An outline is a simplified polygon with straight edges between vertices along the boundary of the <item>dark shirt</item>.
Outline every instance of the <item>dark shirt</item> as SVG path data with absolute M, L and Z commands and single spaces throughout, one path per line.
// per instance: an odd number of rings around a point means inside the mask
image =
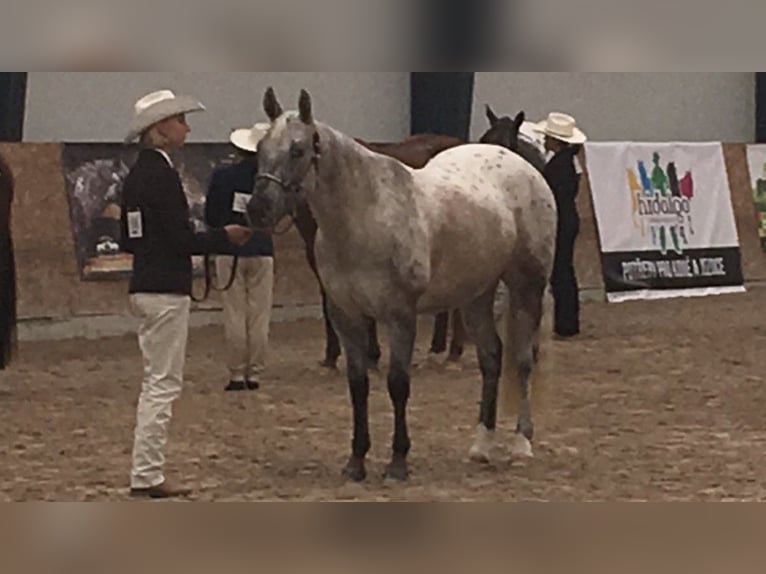
M 547 164 L 544 170 L 544 176 L 554 194 L 559 216 L 559 228 L 570 229 L 579 225 L 579 215 L 577 210 L 576 201 L 580 184 L 580 177 L 575 166 L 575 157 L 579 151 L 579 146 L 568 146 L 556 154 Z
M 247 200 L 252 195 L 257 169 L 255 162 L 248 160 L 244 160 L 236 164 L 218 169 L 212 175 L 207 195 L 205 209 L 205 220 L 207 225 L 211 227 L 222 227 L 232 224 L 247 225 L 243 212 L 235 210 L 235 199 L 238 193 Z M 231 245 L 230 250 L 233 254 L 243 257 L 274 257 L 274 249 L 272 237 L 268 234 L 256 231 L 245 245 L 241 247 Z
M 223 251 L 230 247 L 226 232 L 222 229 L 215 229 L 202 233 L 195 233 L 190 219 L 188 202 L 178 173 L 159 151 L 145 149 L 140 154 L 124 184 L 121 216 L 122 246 L 125 251 L 134 255 L 133 272 L 129 287 L 130 293 L 140 293 L 192 295 L 192 256 Z M 140 237 L 131 237 L 129 219 L 135 222 L 137 217 L 140 223 Z

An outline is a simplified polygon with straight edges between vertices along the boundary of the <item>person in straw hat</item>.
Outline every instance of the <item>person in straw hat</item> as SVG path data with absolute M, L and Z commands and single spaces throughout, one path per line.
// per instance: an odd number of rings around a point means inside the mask
M 192 97 L 178 96 L 168 89 L 147 94 L 136 103 L 126 143 L 139 139 L 142 149 L 124 184 L 121 211 L 121 223 L 124 249 L 133 255 L 133 270 L 129 288 L 131 310 L 141 321 L 138 336 L 143 357 L 145 374 L 137 411 L 131 478 L 131 497 L 168 498 L 189 495 L 191 491 L 166 479 L 164 475 L 165 451 L 173 405 L 182 392 L 192 288 L 192 255 L 224 251 L 233 244 L 243 245 L 251 236 L 250 230 L 237 224 L 196 234 L 189 219 L 189 208 L 178 171 L 174 167 L 170 154 L 183 145 L 190 130 L 186 120 L 187 114 L 204 111 L 204 106 Z
M 254 232 L 249 242 L 238 249 L 234 255 L 217 255 L 216 270 L 219 283 L 231 282 L 231 287 L 222 294 L 229 380 L 226 391 L 258 390 L 260 378 L 265 367 L 273 300 L 274 270 L 274 247 L 271 235 L 261 232 Z M 253 191 L 257 169 L 257 145 L 269 130 L 271 124 L 261 123 L 252 127 L 235 130 L 230 136 L 230 141 L 239 153 L 240 162 L 217 170 L 212 175 L 206 199 L 205 215 L 206 223 L 212 227 L 245 223 L 247 206 Z
M 558 222 L 556 251 L 552 281 L 552 290 L 555 302 L 555 333 L 558 338 L 572 338 L 580 333 L 580 313 L 579 290 L 574 263 L 574 254 L 575 244 L 580 228 L 580 222 L 576 204 L 582 170 L 577 157 L 582 145 L 587 141 L 587 136 L 577 125 L 575 120 L 571 115 L 555 112 L 550 114 L 546 120 L 536 124 L 536 129 L 545 137 L 545 146 L 549 158 L 544 171 L 544 175 L 554 194 L 559 216 Z

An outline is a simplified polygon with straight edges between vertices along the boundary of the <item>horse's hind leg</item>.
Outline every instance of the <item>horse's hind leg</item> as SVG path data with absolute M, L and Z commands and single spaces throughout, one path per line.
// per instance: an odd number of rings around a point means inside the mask
M 480 413 L 480 419 L 475 443 L 470 452 L 471 459 L 477 462 L 488 463 L 491 457 L 497 420 L 498 390 L 499 380 L 502 368 L 502 359 L 503 353 L 502 344 L 496 330 L 493 311 L 495 290 L 494 288 L 463 309 L 463 315 L 466 329 L 476 343 L 483 382 L 483 389 Z
M 331 369 L 337 369 L 337 361 L 341 354 L 340 343 L 337 333 L 336 333 L 330 318 L 326 293 L 322 289 L 322 298 L 323 314 L 325 323 L 326 343 L 325 359 L 320 364 L 320 366 Z
M 390 321 L 391 359 L 388 380 L 389 393 L 394 407 L 395 419 L 395 430 L 393 444 L 393 455 L 391 463 L 387 468 L 386 477 L 390 479 L 402 481 L 406 480 L 409 476 L 407 458 L 411 445 L 407 424 L 407 406 L 410 396 L 410 373 L 416 336 L 417 317 L 413 308 L 412 312 L 400 313 Z
M 382 355 L 377 334 L 377 325 L 375 319 L 367 318 L 368 345 L 367 356 L 373 368 L 377 367 L 378 364 Z
M 447 346 L 449 326 L 450 317 L 449 313 L 441 313 L 435 317 L 434 330 L 429 354 L 439 355 L 443 353 L 447 350 Z
M 463 355 L 466 336 L 465 328 L 462 313 L 460 310 L 455 310 L 452 314 L 452 342 L 451 342 L 449 355 L 447 361 L 450 362 L 459 362 Z
M 546 283 L 542 277 L 538 280 L 533 280 L 528 276 L 515 275 L 507 282 L 509 293 L 509 306 L 510 320 L 507 324 L 507 349 L 509 365 L 516 370 L 519 396 L 519 411 L 516 443 L 513 450 L 517 456 L 532 456 L 532 441 L 534 437 L 534 428 L 530 396 L 532 374 L 538 359 L 539 351 L 540 332 L 542 320 Z
M 368 417 L 368 408 L 370 387 L 368 373 L 367 322 L 363 316 L 351 317 L 329 302 L 328 311 L 342 341 L 346 354 L 348 379 L 353 409 L 353 418 L 354 424 L 352 448 L 352 454 L 348 463 L 343 472 L 344 476 L 354 481 L 360 482 L 366 479 L 365 459 L 371 446 Z

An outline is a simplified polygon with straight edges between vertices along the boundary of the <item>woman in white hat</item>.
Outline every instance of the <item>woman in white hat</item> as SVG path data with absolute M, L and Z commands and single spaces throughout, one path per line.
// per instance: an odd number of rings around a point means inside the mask
M 274 277 L 274 247 L 272 237 L 265 232 L 254 232 L 250 240 L 231 255 L 217 255 L 216 268 L 219 283 L 225 283 L 231 279 L 231 287 L 222 294 L 229 380 L 226 391 L 253 391 L 259 388 L 261 374 L 265 368 L 272 309 Z M 211 227 L 222 227 L 229 224 L 245 224 L 247 205 L 251 198 L 257 172 L 257 145 L 270 129 L 270 123 L 261 123 L 254 126 L 233 131 L 229 139 L 242 158 L 238 163 L 216 170 L 212 175 L 206 199 L 205 214 L 206 224 Z
M 555 302 L 555 333 L 560 338 L 569 338 L 578 335 L 580 331 L 580 313 L 579 292 L 574 263 L 574 252 L 576 239 L 579 234 L 580 222 L 576 204 L 582 171 L 577 158 L 581 145 L 587 141 L 587 137 L 583 131 L 578 128 L 575 120 L 571 115 L 555 112 L 549 115 L 547 119 L 537 125 L 537 129 L 545 138 L 545 146 L 550 158 L 544 170 L 544 175 L 555 196 L 559 216 L 558 223 L 556 253 L 552 278 L 552 289 Z
M 163 498 L 186 496 L 191 490 L 170 482 L 164 475 L 165 448 L 173 404 L 182 392 L 192 284 L 192 255 L 223 251 L 235 244 L 243 244 L 250 238 L 250 229 L 236 225 L 196 234 L 189 219 L 189 208 L 180 177 L 172 162 L 171 153 L 183 145 L 190 130 L 186 120 L 186 114 L 203 111 L 205 107 L 193 98 L 176 95 L 167 89 L 149 94 L 138 101 L 126 141 L 131 142 L 138 138 L 143 149 L 124 184 L 121 219 L 125 251 L 134 254 L 132 275 L 129 286 L 131 309 L 142 321 L 139 331 L 139 343 L 143 355 L 145 376 L 138 406 L 131 478 L 131 495 L 136 497 Z

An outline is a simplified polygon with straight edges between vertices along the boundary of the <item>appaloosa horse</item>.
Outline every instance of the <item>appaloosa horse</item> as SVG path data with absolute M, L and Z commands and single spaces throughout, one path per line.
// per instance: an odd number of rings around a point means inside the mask
M 423 170 L 414 170 L 397 161 L 373 152 L 329 126 L 314 120 L 310 94 L 302 90 L 298 112 L 284 113 L 271 88 L 265 94 L 264 108 L 273 125 L 259 145 L 259 170 L 247 215 L 255 228 L 270 228 L 295 211 L 299 193 L 303 194 L 318 224 L 315 252 L 318 271 L 327 294 L 329 315 L 345 350 L 354 418 L 352 453 L 343 475 L 358 482 L 366 478 L 365 460 L 371 445 L 368 419 L 369 377 L 367 316 L 383 322 L 389 327 L 391 355 L 388 387 L 394 410 L 395 427 L 392 460 L 385 473 L 390 479 L 407 480 L 410 446 L 407 418 L 411 370 L 418 314 L 462 309 L 465 325 L 478 349 L 483 385 L 479 428 L 470 456 L 477 461 L 489 461 L 496 426 L 499 381 L 517 386 L 520 399 L 516 448 L 530 454 L 534 430 L 529 392 L 532 374 L 540 360 L 541 324 L 554 253 L 557 215 L 553 194 L 540 173 L 518 155 L 495 145 L 465 144 L 437 155 Z M 502 280 L 510 293 L 502 322 L 504 341 L 498 336 L 493 309 L 496 290 Z
M 0 369 L 5 368 L 10 362 L 15 344 L 16 314 L 16 281 L 13 248 L 11 234 L 11 208 L 14 192 L 14 183 L 12 173 L 4 159 L 0 155 Z
M 438 153 L 465 143 L 462 139 L 436 134 L 420 134 L 409 138 L 399 143 L 372 143 L 357 139 L 356 141 L 370 150 L 396 159 L 415 169 L 423 168 Z M 325 358 L 320 364 L 325 367 L 335 369 L 341 353 L 340 342 L 328 316 L 326 295 L 319 278 L 314 251 L 317 231 L 317 224 L 310 208 L 305 201 L 301 201 L 297 208 L 295 219 L 295 224 L 305 244 L 307 261 L 320 283 L 326 338 Z M 446 352 L 450 319 L 450 313 L 437 314 L 430 352 L 434 354 Z M 452 316 L 453 336 L 447 361 L 457 361 L 462 355 L 465 336 L 460 311 L 454 311 Z M 368 356 L 372 364 L 377 364 L 381 355 L 377 334 L 377 328 L 374 320 L 368 320 L 368 329 L 370 344 Z

